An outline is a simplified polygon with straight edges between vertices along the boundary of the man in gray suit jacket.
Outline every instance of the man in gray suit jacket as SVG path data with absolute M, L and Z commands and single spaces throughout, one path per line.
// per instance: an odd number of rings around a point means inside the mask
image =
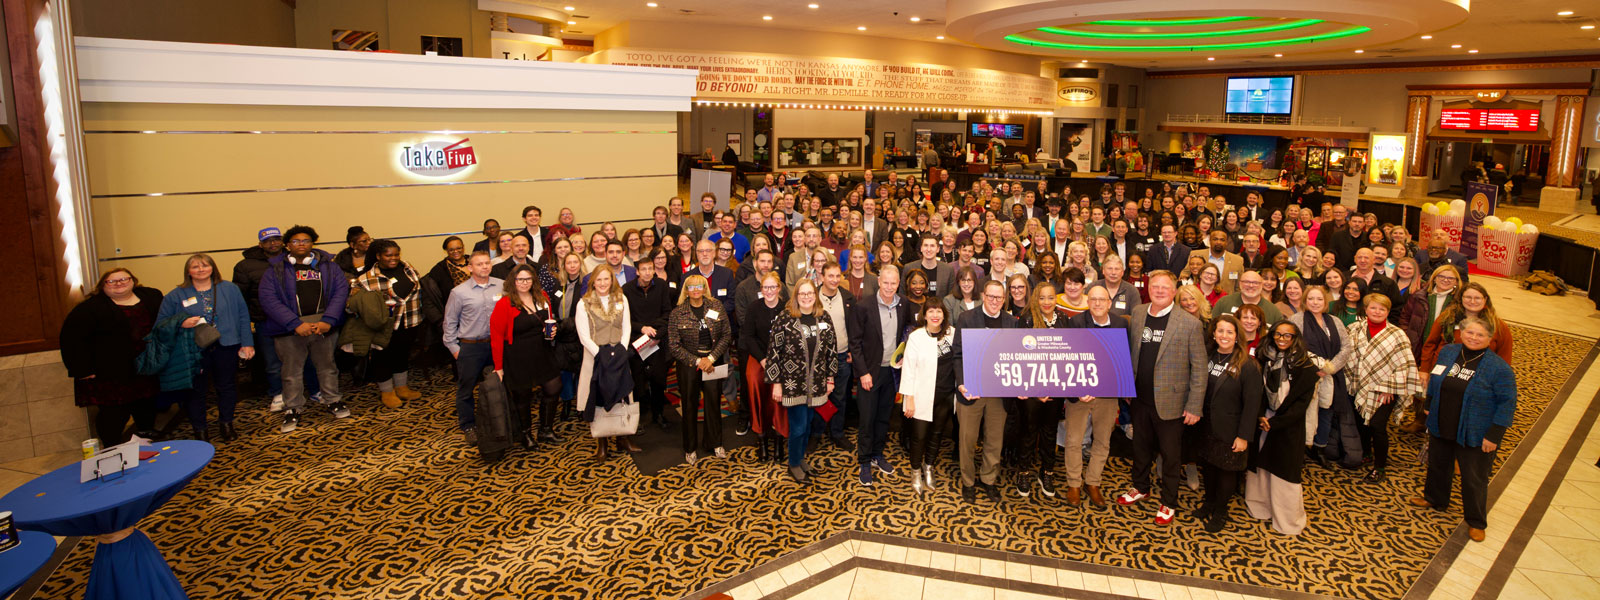
M 1208 356 L 1202 322 L 1182 310 L 1175 310 L 1176 277 L 1169 271 L 1150 272 L 1147 283 L 1151 301 L 1133 310 L 1129 329 L 1131 356 L 1134 368 L 1137 395 L 1131 406 L 1134 451 L 1132 488 L 1117 498 L 1120 505 L 1132 505 L 1147 497 L 1151 491 L 1149 471 L 1158 453 L 1162 458 L 1162 480 L 1161 503 L 1156 514 L 1156 523 L 1162 525 L 1172 523 L 1178 500 L 1177 486 L 1181 478 L 1181 444 L 1185 426 L 1195 424 L 1202 415 L 1206 388 Z

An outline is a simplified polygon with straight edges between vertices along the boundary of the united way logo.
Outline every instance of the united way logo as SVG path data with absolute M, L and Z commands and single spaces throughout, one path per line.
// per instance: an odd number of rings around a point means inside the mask
M 1035 337 L 1031 335 L 1027 335 L 1022 338 L 1022 347 L 1026 350 L 1035 350 L 1037 347 L 1037 341 Z

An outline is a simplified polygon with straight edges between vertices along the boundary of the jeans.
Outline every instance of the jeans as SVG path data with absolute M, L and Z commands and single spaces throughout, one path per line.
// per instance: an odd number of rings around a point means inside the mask
M 852 371 L 848 352 L 837 353 L 837 369 L 834 378 L 835 387 L 829 398 L 829 402 L 833 405 L 836 411 L 830 422 L 826 424 L 825 429 L 831 438 L 839 438 L 844 435 L 846 407 L 850 386 Z
M 858 398 L 860 417 L 858 427 L 857 451 L 860 464 L 866 465 L 875 457 L 881 457 L 887 437 L 888 429 L 894 407 L 894 400 L 897 390 L 893 385 L 893 367 L 881 366 L 872 375 L 872 390 L 862 389 Z
M 809 441 L 809 432 L 814 412 L 808 404 L 800 404 L 793 406 L 786 407 L 788 420 L 788 465 L 792 467 L 801 467 L 804 462 L 804 454 Z
M 184 404 L 190 423 L 197 432 L 204 432 L 206 428 L 206 407 L 207 387 L 206 383 L 208 379 L 217 392 L 218 399 L 219 423 L 231 423 L 234 418 L 234 412 L 238 399 L 236 380 L 239 359 L 238 354 L 240 345 L 226 346 L 219 344 L 214 344 L 201 352 L 201 372 L 194 377 L 192 394 Z
M 283 390 L 285 397 L 285 410 L 300 411 L 306 402 L 307 381 L 303 375 L 308 361 L 315 365 L 318 387 L 322 395 L 321 403 L 330 404 L 340 401 L 339 374 L 333 358 L 333 350 L 336 343 L 336 335 L 320 335 L 300 336 L 292 333 L 274 338 L 277 353 L 283 362 Z
M 457 380 L 456 405 L 459 426 L 463 431 L 475 428 L 474 406 L 474 391 L 485 367 L 492 365 L 492 355 L 489 343 L 462 343 L 456 360 Z
M 577 373 L 563 370 L 560 374 L 561 384 L 560 399 L 564 401 L 574 401 L 576 397 L 576 385 Z

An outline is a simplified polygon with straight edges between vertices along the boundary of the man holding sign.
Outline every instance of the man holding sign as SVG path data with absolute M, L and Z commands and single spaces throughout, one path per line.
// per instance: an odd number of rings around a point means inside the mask
M 1130 352 L 1134 368 L 1136 395 L 1131 407 L 1134 452 L 1132 487 L 1116 500 L 1121 505 L 1132 505 L 1146 498 L 1151 490 L 1149 471 L 1158 453 L 1162 458 L 1162 494 L 1155 521 L 1160 525 L 1170 524 L 1175 516 L 1182 461 L 1181 450 L 1184 426 L 1195 424 L 1201 418 L 1206 389 L 1208 356 L 1200 321 L 1182 310 L 1173 310 L 1176 287 L 1176 277 L 1169 271 L 1153 271 L 1147 277 L 1151 302 L 1134 309 L 1129 328 Z
M 958 361 L 956 371 L 959 396 L 956 409 L 959 425 L 959 456 L 962 484 L 962 498 L 969 503 L 975 501 L 974 448 L 981 431 L 983 442 L 983 462 L 977 473 L 987 496 L 994 502 L 1000 501 L 1000 494 L 995 485 L 1003 444 L 1006 414 L 1002 401 L 999 397 L 980 397 L 967 386 L 964 365 Z M 1013 329 L 1019 327 L 1018 319 L 1003 309 L 1008 297 L 1005 285 L 998 281 L 990 280 L 984 283 L 981 308 L 964 312 L 956 320 L 956 340 L 954 344 L 954 353 L 959 361 L 963 360 L 963 332 L 968 329 Z

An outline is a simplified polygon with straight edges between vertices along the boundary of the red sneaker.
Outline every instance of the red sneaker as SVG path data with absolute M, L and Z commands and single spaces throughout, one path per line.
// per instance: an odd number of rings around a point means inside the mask
M 1175 510 L 1167 506 L 1163 505 L 1158 508 L 1156 514 L 1155 523 L 1159 525 L 1167 525 L 1171 524 L 1175 517 Z
M 1126 506 L 1135 504 L 1147 497 L 1147 494 L 1140 492 L 1134 488 L 1130 488 L 1128 491 L 1119 496 L 1116 501 L 1120 505 Z

